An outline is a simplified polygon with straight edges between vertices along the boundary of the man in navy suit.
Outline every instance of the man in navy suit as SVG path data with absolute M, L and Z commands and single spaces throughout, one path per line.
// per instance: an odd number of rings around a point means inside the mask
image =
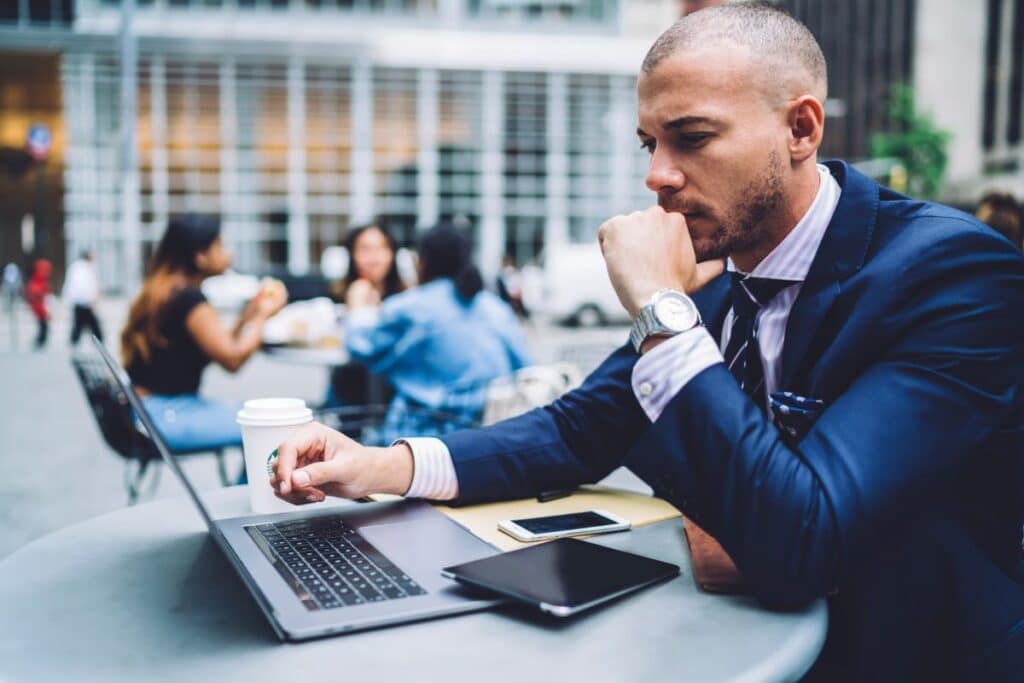
M 1024 261 L 1010 243 L 962 212 L 897 195 L 839 162 L 818 165 L 827 84 L 824 57 L 807 28 L 772 6 L 740 3 L 703 10 L 680 20 L 659 38 L 645 60 L 638 85 L 640 142 L 651 154 L 647 185 L 657 196 L 657 207 L 605 222 L 599 235 L 611 282 L 635 322 L 630 343 L 613 354 L 576 390 L 550 405 L 488 428 L 455 433 L 440 439 L 408 439 L 386 449 L 367 449 L 317 424 L 282 444 L 273 482 L 279 496 L 297 503 L 383 491 L 466 503 L 519 497 L 599 479 L 624 464 L 721 541 L 757 597 L 782 608 L 828 596 L 830 610 L 829 642 L 810 676 L 826 680 L 1021 680 L 1024 670 Z

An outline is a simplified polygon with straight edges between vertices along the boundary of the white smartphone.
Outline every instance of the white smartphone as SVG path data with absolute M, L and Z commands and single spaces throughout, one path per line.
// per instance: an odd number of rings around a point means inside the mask
M 582 512 L 502 521 L 498 523 L 498 529 L 521 541 L 529 542 L 554 539 L 564 537 L 628 530 L 632 525 L 629 521 L 602 510 L 591 510 Z

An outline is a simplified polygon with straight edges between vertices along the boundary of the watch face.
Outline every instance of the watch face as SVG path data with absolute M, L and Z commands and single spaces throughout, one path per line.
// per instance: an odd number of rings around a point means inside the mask
M 674 331 L 685 331 L 695 326 L 698 320 L 696 308 L 690 300 L 677 294 L 668 293 L 658 298 L 654 305 L 654 312 L 659 323 Z

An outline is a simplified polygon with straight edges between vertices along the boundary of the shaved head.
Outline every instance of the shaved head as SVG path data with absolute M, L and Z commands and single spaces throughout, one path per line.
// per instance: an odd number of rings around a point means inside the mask
M 666 59 L 688 49 L 732 46 L 744 48 L 761 72 L 759 81 L 766 95 L 780 104 L 800 95 L 812 95 L 823 103 L 827 95 L 827 76 L 825 60 L 819 45 L 806 26 L 783 10 L 763 2 L 740 2 L 705 8 L 679 19 L 656 40 L 643 61 L 642 72 L 648 76 Z

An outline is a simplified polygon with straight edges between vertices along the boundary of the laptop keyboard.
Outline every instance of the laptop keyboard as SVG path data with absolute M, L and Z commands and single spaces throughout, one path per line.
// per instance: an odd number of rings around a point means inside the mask
M 274 565 L 309 610 L 330 609 L 397 599 L 427 593 L 422 587 L 381 553 L 353 528 L 337 517 L 322 517 L 317 519 L 292 521 L 247 527 L 260 536 L 275 558 Z

